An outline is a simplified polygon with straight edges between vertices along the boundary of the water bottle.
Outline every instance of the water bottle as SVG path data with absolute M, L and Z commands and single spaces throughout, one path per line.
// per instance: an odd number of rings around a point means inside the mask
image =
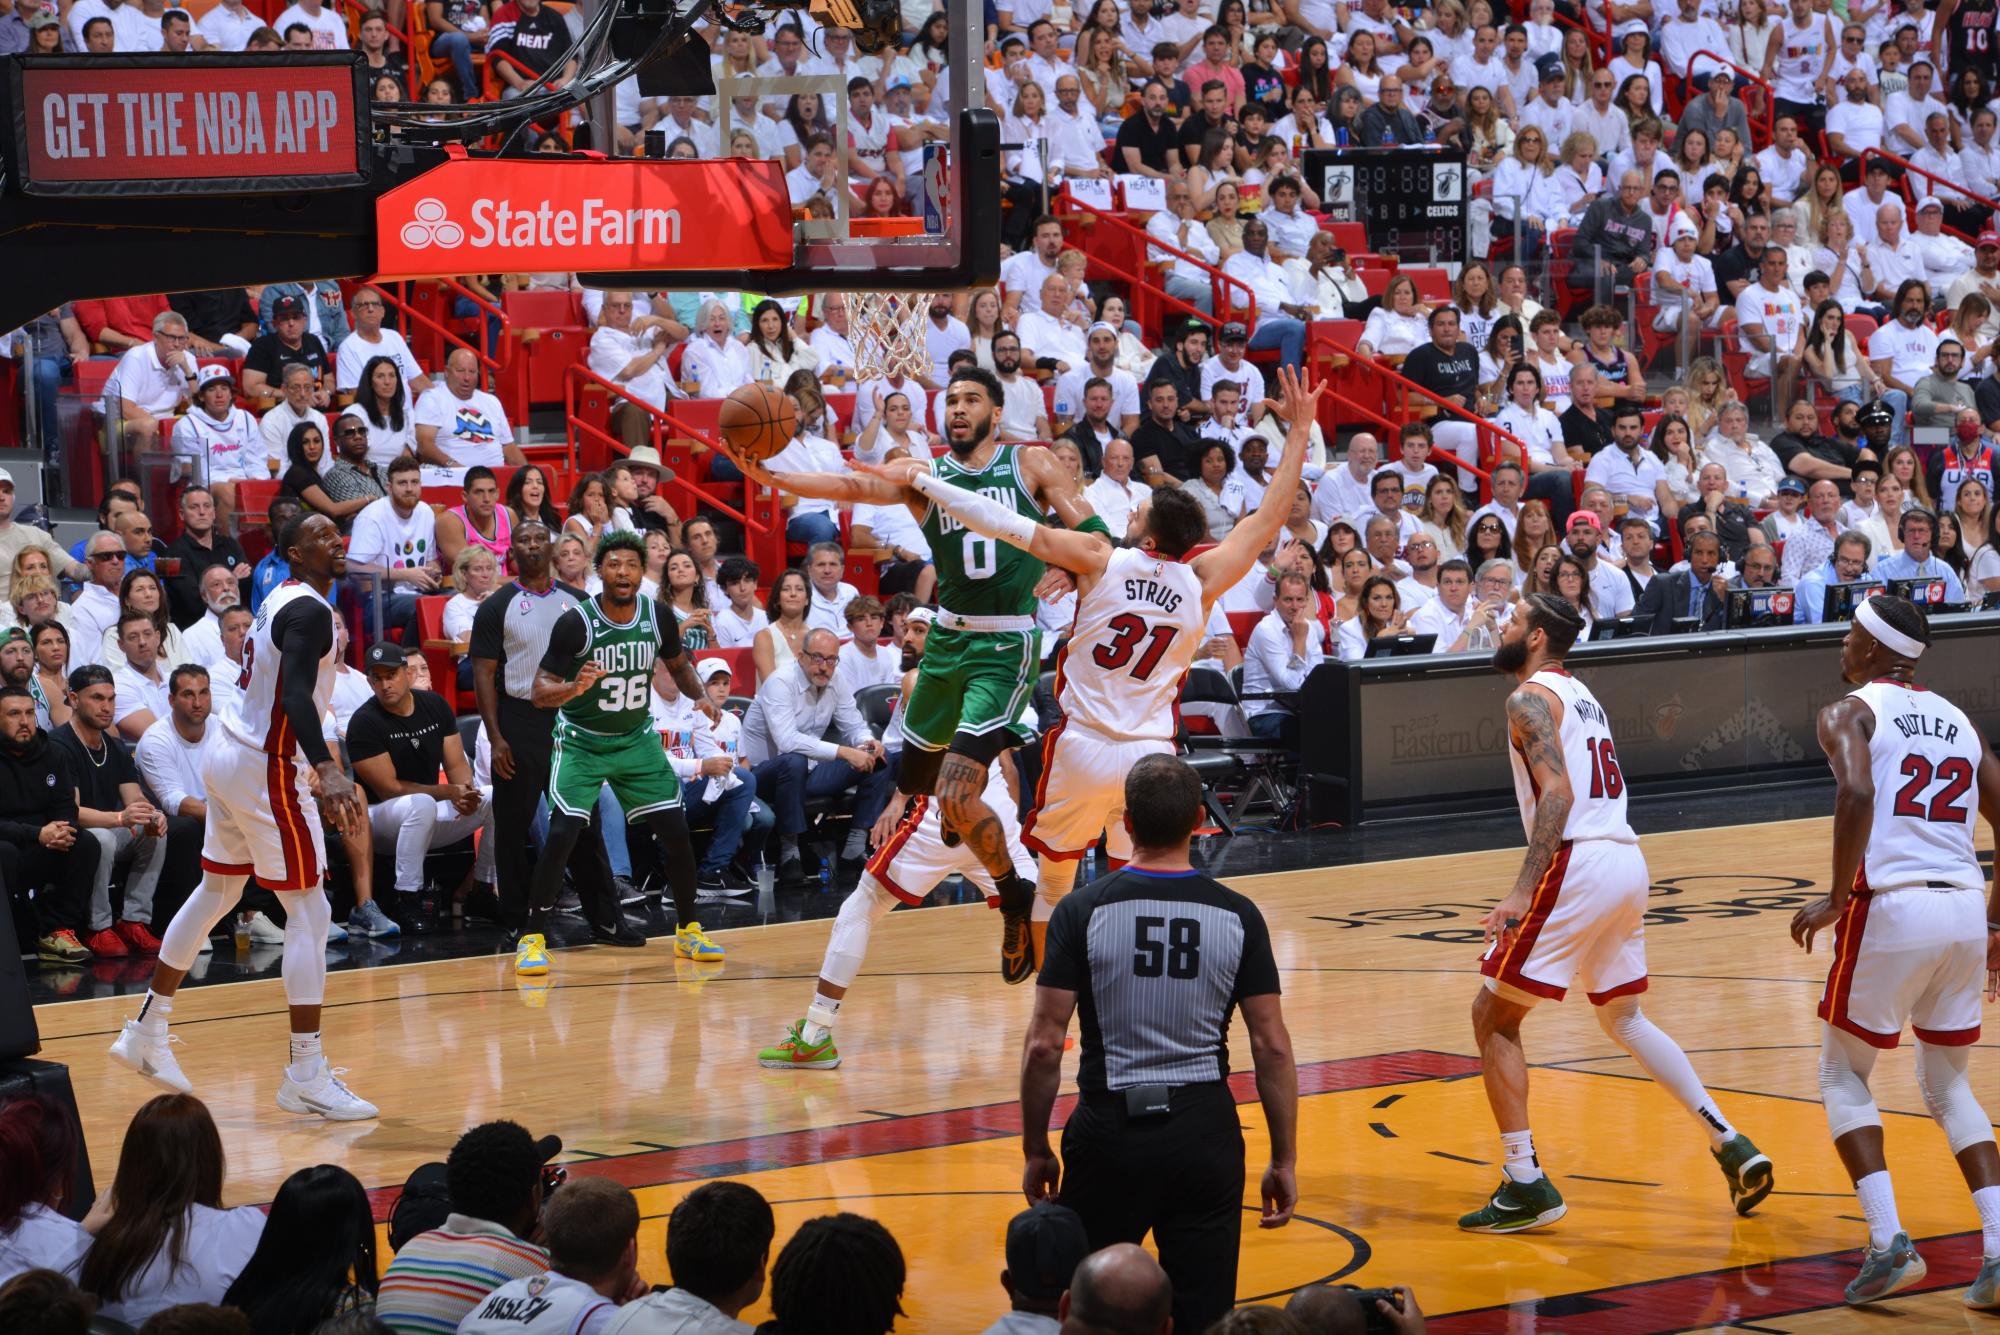
M 1391 147 L 1396 146 L 1397 142 L 1393 127 L 1385 125 L 1381 146 L 1386 147 Z

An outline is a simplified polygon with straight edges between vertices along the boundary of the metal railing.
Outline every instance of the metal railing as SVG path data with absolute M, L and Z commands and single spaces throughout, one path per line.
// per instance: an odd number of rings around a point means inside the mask
M 1172 310 L 1216 327 L 1230 319 L 1241 319 L 1249 332 L 1255 334 L 1256 304 L 1254 292 L 1247 284 L 1191 254 L 1159 240 L 1121 215 L 1096 208 L 1065 192 L 1054 200 L 1056 215 L 1081 214 L 1139 247 L 1137 265 L 1130 269 L 1096 251 L 1085 250 L 1093 263 L 1133 288 L 1132 315 L 1148 328 L 1163 327 L 1164 322 L 1149 321 L 1138 310 L 1141 291 L 1152 309 Z M 1206 313 L 1184 299 L 1173 295 L 1148 275 L 1149 246 L 1158 248 L 1175 259 L 1192 263 L 1209 276 L 1214 313 Z M 1244 292 L 1244 306 L 1240 315 L 1228 294 L 1232 288 Z
M 1867 148 L 1860 154 L 1860 167 L 1864 177 L 1869 159 L 1878 158 L 1900 167 L 1904 174 L 1899 183 L 1899 189 L 1907 207 L 1913 210 L 1915 202 L 1912 198 L 1908 185 L 1908 176 L 1914 174 L 1931 182 L 1970 204 L 1983 207 L 1990 211 L 2000 212 L 2000 201 L 1977 194 L 1965 186 L 1925 169 L 1916 166 L 1903 156 L 1880 148 Z M 1970 244 L 1974 239 L 1955 227 L 1947 225 L 1945 230 Z M 1931 192 L 1943 200 L 1943 190 Z

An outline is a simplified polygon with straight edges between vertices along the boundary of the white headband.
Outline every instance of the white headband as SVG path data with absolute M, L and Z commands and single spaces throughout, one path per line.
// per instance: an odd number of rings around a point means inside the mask
M 1870 601 L 1863 600 L 1855 609 L 1855 620 L 1865 627 L 1884 646 L 1905 657 L 1914 660 L 1920 657 L 1926 647 L 1918 641 L 1889 625 L 1885 618 L 1873 608 Z

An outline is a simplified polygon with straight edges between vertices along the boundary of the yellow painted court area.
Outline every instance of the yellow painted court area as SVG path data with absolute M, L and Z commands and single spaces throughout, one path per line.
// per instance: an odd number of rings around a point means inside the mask
M 1571 1213 L 1549 1232 L 1504 1238 L 1460 1234 L 1453 1224 L 1499 1181 L 1498 1144 L 1476 1071 L 1468 1014 L 1477 981 L 1478 920 L 1519 868 L 1515 850 L 1230 879 L 1266 913 L 1285 983 L 1285 1010 L 1301 1069 L 1300 1219 L 1276 1233 L 1246 1227 L 1239 1295 L 1268 1296 L 1336 1275 L 1351 1283 L 1414 1285 L 1435 1330 L 1637 1332 L 1746 1326 L 1765 1331 L 2000 1330 L 1957 1305 L 1977 1256 L 1977 1218 L 1941 1135 L 1923 1113 L 1907 1048 L 1884 1055 L 1875 1076 L 1904 1223 L 1932 1260 L 1931 1292 L 1865 1315 L 1833 1307 L 1851 1266 L 1863 1230 L 1818 1108 L 1816 1003 L 1830 941 L 1808 959 L 1789 942 L 1785 924 L 1827 874 L 1828 822 L 1816 820 L 1661 835 L 1643 841 L 1656 885 L 1646 1012 L 1683 1045 L 1731 1119 L 1775 1161 L 1779 1191 L 1748 1221 L 1734 1215 L 1700 1129 L 1601 1032 L 1582 998 L 1538 1012 L 1526 1025 L 1537 1146 Z M 1020 1206 L 1015 1081 L 1032 988 L 1006 988 L 997 977 L 998 916 L 976 906 L 893 914 L 879 932 L 837 1030 L 845 1065 L 835 1072 L 765 1072 L 754 1055 L 805 1009 L 829 926 L 820 920 L 720 934 L 731 956 L 719 971 L 674 962 L 664 940 L 643 951 L 560 951 L 549 987 L 522 989 L 501 957 L 337 973 L 329 979 L 326 1050 L 359 1093 L 382 1106 L 381 1122 L 331 1126 L 282 1114 L 272 1102 L 284 1050 L 283 993 L 277 981 L 184 991 L 173 1017 L 184 1068 L 217 1116 L 230 1154 L 230 1202 L 267 1201 L 291 1169 L 319 1161 L 345 1164 L 371 1187 L 393 1187 L 470 1124 L 502 1115 L 565 1139 L 573 1172 L 611 1174 L 640 1194 L 644 1273 L 663 1282 L 664 1215 L 704 1176 L 727 1175 L 753 1184 L 778 1206 L 780 1238 L 811 1214 L 852 1208 L 884 1220 L 909 1261 L 906 1331 L 979 1331 L 1005 1308 L 998 1280 L 1004 1223 Z M 123 1123 L 152 1090 L 103 1055 L 132 1002 L 108 999 L 41 1008 L 46 1057 L 70 1064 L 100 1184 L 109 1180 Z M 1973 1054 L 1973 1083 L 1990 1114 L 2000 1110 L 2000 1047 L 1991 1030 Z M 1255 1100 L 1242 1105 L 1254 1193 L 1265 1144 Z M 1239 1026 L 1232 1050 L 1240 1069 L 1249 1061 Z

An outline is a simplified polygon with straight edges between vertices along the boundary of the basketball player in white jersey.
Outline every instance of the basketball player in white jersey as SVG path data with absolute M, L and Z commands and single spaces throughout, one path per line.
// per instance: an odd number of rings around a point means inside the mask
M 373 1118 L 378 1110 L 349 1091 L 322 1057 L 319 1030 L 331 909 L 322 885 L 325 862 L 321 809 L 342 834 L 357 834 L 364 820 L 353 782 L 330 751 L 320 723 L 330 707 L 337 664 L 336 613 L 329 600 L 333 582 L 345 572 L 345 546 L 336 525 L 322 515 L 296 517 L 278 537 L 293 575 L 265 597 L 245 644 L 238 700 L 218 713 L 223 738 L 204 759 L 203 778 L 208 798 L 202 881 L 164 932 L 158 966 L 138 1017 L 126 1022 L 110 1053 L 115 1059 L 170 1091 L 193 1092 L 170 1049 L 167 1026 L 175 993 L 215 925 L 235 907 L 251 875 L 278 897 L 286 915 L 283 972 L 291 1023 L 290 1059 L 276 1098 L 281 1109 L 341 1121 Z
M 2000 826 L 2000 766 L 1978 729 L 1957 706 L 1913 683 L 1915 664 L 1931 639 L 1923 611 L 1904 599 L 1880 595 L 1859 604 L 1842 648 L 1841 675 L 1859 688 L 1820 711 L 1818 732 L 1837 784 L 1830 894 L 1795 915 L 1791 935 L 1809 953 L 1816 932 L 1837 922 L 1833 960 L 1818 1012 L 1824 1023 L 1819 1070 L 1823 1100 L 1836 1149 L 1854 1184 L 1870 1235 L 1860 1272 L 1844 1291 L 1848 1304 L 1869 1304 L 1923 1280 L 1927 1266 L 1900 1225 L 1869 1080 L 1878 1052 L 1897 1047 L 1905 1025 L 1915 1028 L 1917 1078 L 1926 1106 L 1943 1132 L 1972 1193 L 1983 1233 L 1983 1264 L 1963 1303 L 1976 1310 L 2000 1311 L 2000 1161 L 1992 1126 L 1967 1076 L 1971 1051 L 1980 1034 L 1982 971 L 1990 999 L 2000 996 L 2000 898 L 1977 863 L 1974 836 L 1979 815 Z
M 999 895 L 991 874 L 963 841 L 946 842 L 938 804 L 919 793 L 896 821 L 886 811 L 876 832 L 877 844 L 854 891 L 843 901 L 832 928 L 807 1016 L 793 1024 L 779 1044 L 759 1051 L 758 1062 L 765 1068 L 834 1070 L 843 1061 L 832 1032 L 844 999 L 860 970 L 873 929 L 899 902 L 918 906 L 945 877 L 958 873 L 983 891 L 988 907 L 999 908 Z M 1010 785 L 1011 757 L 1004 753 L 990 764 L 982 799 L 996 815 L 1017 875 L 1031 882 L 1036 868 L 1021 846 L 1017 796 Z M 900 693 L 884 737 L 885 744 L 899 750 L 903 708 L 913 688 L 934 614 L 927 608 L 914 609 L 907 624 Z
M 1106 832 L 1113 867 L 1129 859 L 1132 844 L 1124 825 L 1123 778 L 1143 755 L 1175 753 L 1175 703 L 1216 599 L 1242 580 L 1288 516 L 1323 385 L 1307 391 L 1294 371 L 1280 368 L 1281 402 L 1265 402 L 1292 426 L 1262 503 L 1213 548 L 1189 561 L 1185 556 L 1208 536 L 1198 503 L 1178 487 L 1159 490 L 1145 504 L 1144 531 L 1132 547 L 1114 548 L 1009 512 L 978 493 L 945 484 L 906 460 L 859 468 L 895 480 L 974 531 L 1018 547 L 1077 576 L 1076 618 L 1058 663 L 1056 693 L 1064 718 L 1045 738 L 1042 772 L 1022 840 L 1038 854 L 1039 876 L 1030 932 L 1038 962 L 1054 905 L 1073 887 L 1078 863 Z
M 1526 598 L 1496 647 L 1492 666 L 1520 683 L 1507 699 L 1511 762 L 1529 849 L 1515 886 L 1487 918 L 1483 981 L 1472 1011 L 1486 1091 L 1502 1136 L 1504 1178 L 1486 1205 L 1459 1220 L 1468 1232 L 1509 1233 L 1548 1225 L 1563 1217 L 1568 1208 L 1537 1160 L 1528 1118 L 1528 1074 L 1520 1036 L 1521 1021 L 1542 1000 L 1562 1000 L 1573 981 L 1585 989 L 1604 1031 L 1702 1124 L 1739 1214 L 1748 1215 L 1774 1187 L 1772 1163 L 1726 1121 L 1678 1045 L 1643 1015 L 1636 998 L 1648 985 L 1642 927 L 1651 880 L 1635 835 L 1627 822 L 1624 782 L 1618 766 L 1608 717 L 1587 688 L 1564 669 L 1562 660 L 1584 627 L 1572 604 L 1539 593 Z

